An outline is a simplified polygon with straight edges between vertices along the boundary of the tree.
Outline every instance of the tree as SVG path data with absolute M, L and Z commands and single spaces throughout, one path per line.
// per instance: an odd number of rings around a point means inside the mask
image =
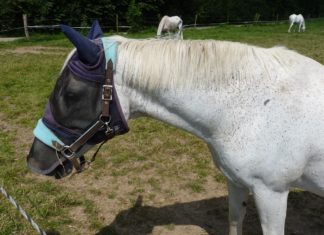
M 135 0 L 131 0 L 126 16 L 127 22 L 131 27 L 131 30 L 136 31 L 140 29 L 142 25 L 142 12 L 140 6 L 137 4 L 136 4 Z

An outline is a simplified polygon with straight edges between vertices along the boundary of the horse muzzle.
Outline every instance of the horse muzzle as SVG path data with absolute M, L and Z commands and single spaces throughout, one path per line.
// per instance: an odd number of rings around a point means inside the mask
M 35 173 L 48 176 L 52 176 L 56 178 L 56 179 L 60 179 L 67 176 L 71 174 L 73 170 L 73 164 L 65 158 L 60 156 L 60 154 L 36 138 L 35 137 L 33 143 L 27 158 L 27 165 L 30 170 Z

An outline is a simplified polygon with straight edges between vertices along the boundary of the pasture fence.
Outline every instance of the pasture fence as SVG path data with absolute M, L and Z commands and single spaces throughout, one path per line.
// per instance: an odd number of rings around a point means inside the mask
M 218 26 L 227 25 L 245 25 L 280 24 L 288 23 L 288 19 L 282 20 L 277 19 L 275 20 L 259 20 L 259 18 L 255 18 L 254 20 L 232 21 L 213 22 L 207 23 L 198 23 L 198 15 L 195 14 L 194 21 L 187 24 L 183 24 L 183 28 L 197 28 Z M 57 24 L 46 24 L 32 25 L 28 25 L 27 16 L 23 14 L 23 27 L 18 27 L 0 30 L 0 38 L 2 34 L 3 35 L 13 34 L 22 36 L 24 34 L 27 39 L 29 38 L 29 31 L 48 32 L 59 31 L 61 25 Z M 115 21 L 115 25 L 111 24 L 109 25 L 102 25 L 101 27 L 103 31 L 107 32 L 113 31 L 118 33 L 124 31 L 130 30 L 132 27 L 126 24 L 120 24 L 118 15 L 116 15 Z M 153 20 L 151 21 L 144 21 L 145 25 L 155 26 L 157 27 L 159 22 Z M 70 26 L 76 29 L 83 30 L 89 29 L 92 27 L 90 26 Z M 324 18 L 307 18 L 306 21 L 311 21 L 315 20 L 324 19 Z M 46 21 L 51 21 L 51 19 L 47 19 Z

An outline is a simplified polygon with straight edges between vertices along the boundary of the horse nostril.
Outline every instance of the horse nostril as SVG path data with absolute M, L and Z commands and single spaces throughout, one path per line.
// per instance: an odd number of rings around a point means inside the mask
M 63 165 L 60 165 L 56 168 L 55 169 L 51 174 L 48 175 L 50 176 L 54 176 L 55 179 L 60 179 L 64 177 L 65 177 L 71 173 L 72 173 L 73 168 L 71 163 L 69 161 L 65 161 L 64 163 L 63 161 Z
M 54 174 L 55 179 L 60 179 L 64 177 L 64 174 L 63 176 L 61 171 L 56 171 Z

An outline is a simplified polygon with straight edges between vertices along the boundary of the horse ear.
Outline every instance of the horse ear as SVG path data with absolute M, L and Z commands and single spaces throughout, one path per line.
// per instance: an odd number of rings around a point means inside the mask
M 86 64 L 93 65 L 98 61 L 100 54 L 100 49 L 97 45 L 87 38 L 82 35 L 78 32 L 73 29 L 73 28 L 66 25 L 61 25 L 61 30 L 71 42 L 77 49 L 78 54 L 81 61 Z
M 91 39 L 95 39 L 103 37 L 103 33 L 98 21 L 99 20 L 95 20 L 92 25 L 90 30 L 88 34 L 88 38 Z

